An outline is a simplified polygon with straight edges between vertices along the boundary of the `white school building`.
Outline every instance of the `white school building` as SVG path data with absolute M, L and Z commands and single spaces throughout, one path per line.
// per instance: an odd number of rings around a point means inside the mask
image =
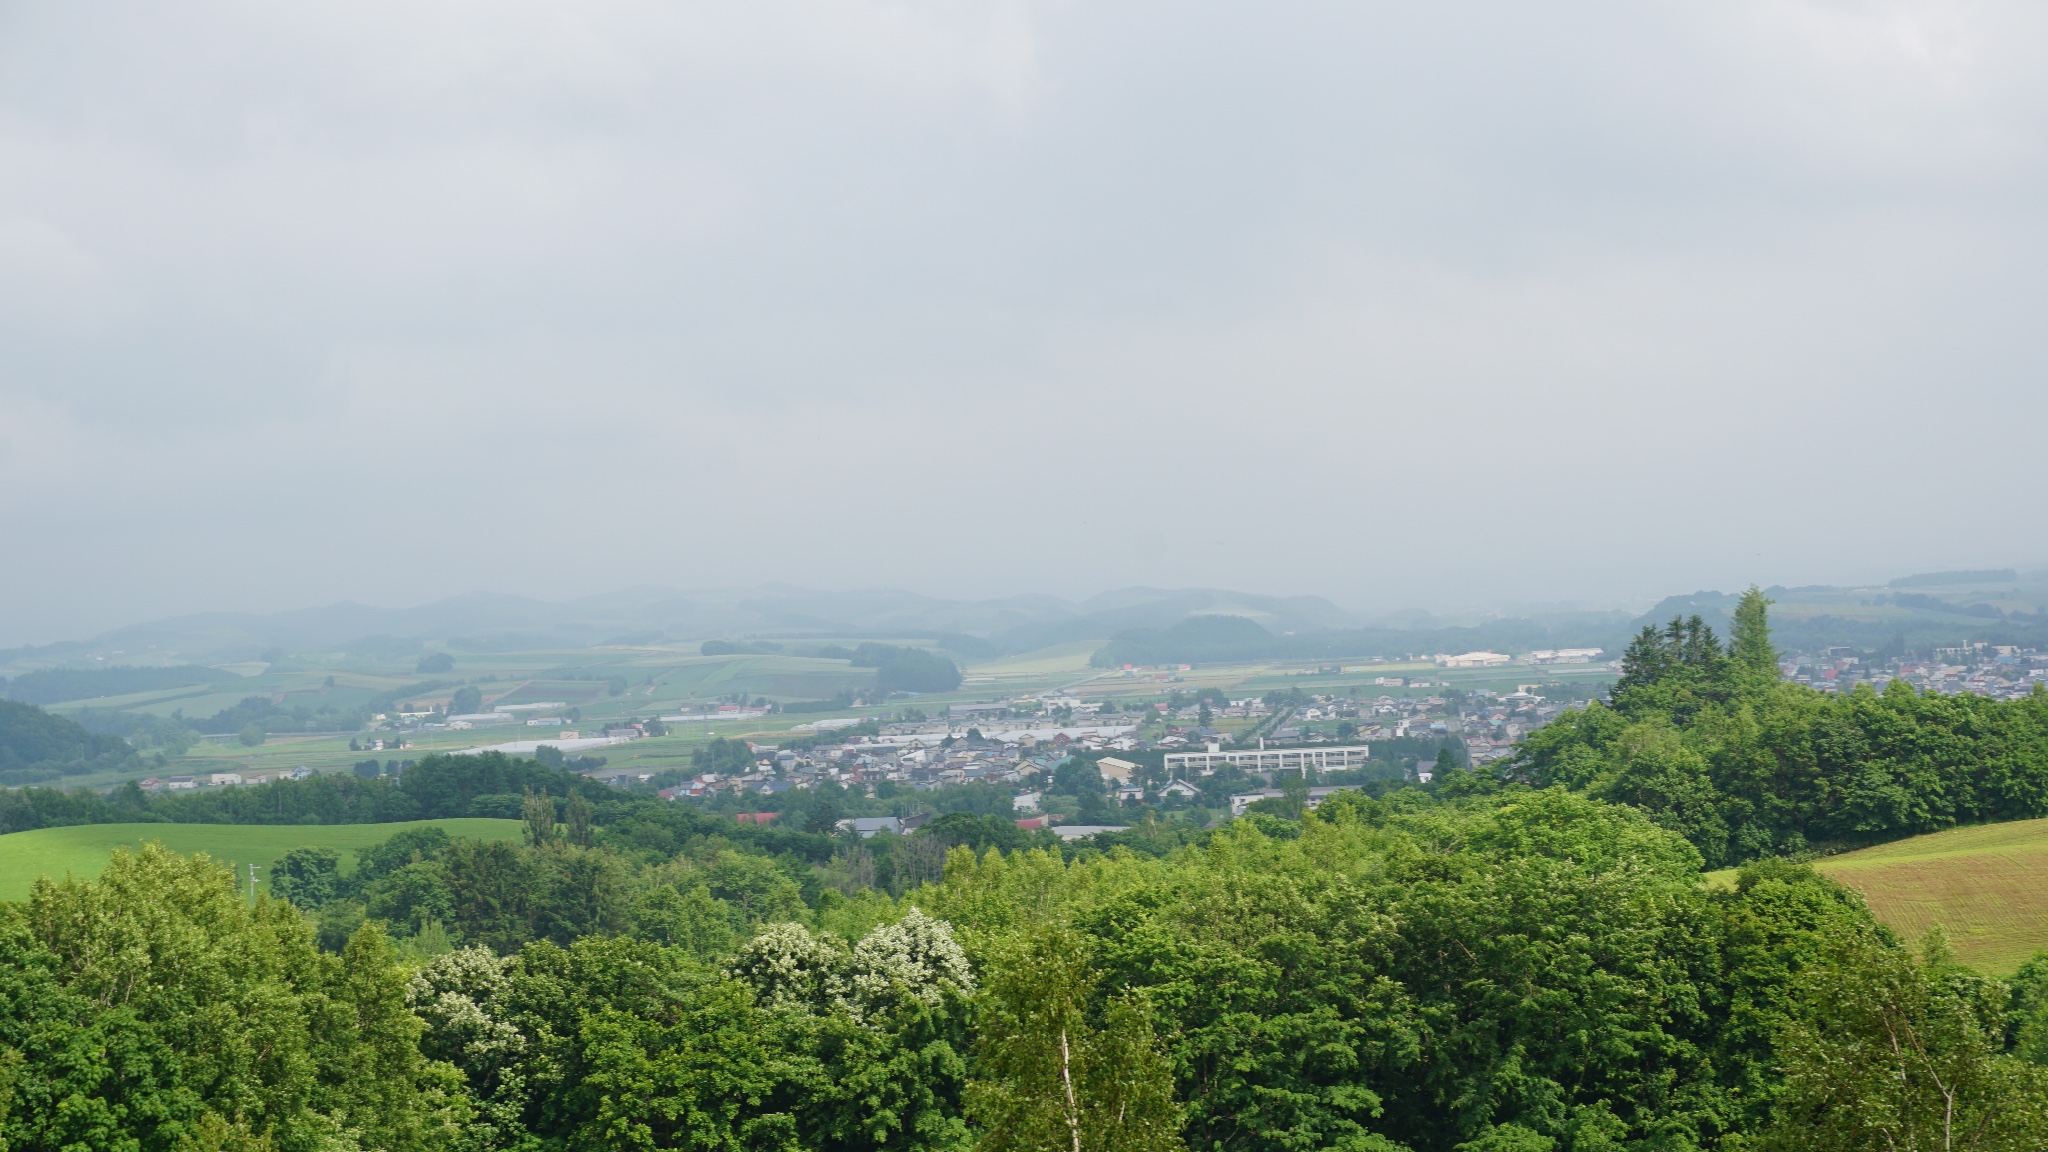
M 1168 778 L 1185 778 L 1195 775 L 1206 776 L 1227 763 L 1250 772 L 1314 770 L 1318 772 L 1363 767 L 1369 758 L 1369 745 L 1312 746 L 1266 749 L 1261 741 L 1261 748 L 1223 751 L 1213 742 L 1205 751 L 1168 753 L 1163 760 Z

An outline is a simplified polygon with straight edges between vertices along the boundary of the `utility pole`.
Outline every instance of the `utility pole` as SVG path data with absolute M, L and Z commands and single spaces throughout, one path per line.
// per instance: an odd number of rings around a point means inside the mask
M 248 864 L 249 898 L 252 903 L 256 900 L 257 892 L 257 866 L 253 863 Z

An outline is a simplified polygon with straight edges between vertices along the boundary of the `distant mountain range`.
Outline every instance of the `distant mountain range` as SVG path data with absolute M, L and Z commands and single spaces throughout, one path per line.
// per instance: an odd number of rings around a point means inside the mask
M 1380 655 L 1491 647 L 1521 652 L 1533 647 L 1596 646 L 1616 652 L 1640 625 L 1698 612 L 1724 631 L 1737 590 L 1671 596 L 1640 617 L 1623 611 L 1564 611 L 1448 620 L 1417 611 L 1366 619 L 1317 596 L 1274 597 L 1217 589 L 1125 588 L 1076 602 L 1044 594 L 958 601 L 887 589 L 839 592 L 767 584 L 759 588 L 687 591 L 646 586 L 561 602 L 478 592 L 411 608 L 381 608 L 349 603 L 271 613 L 203 613 L 126 626 L 82 641 L 0 651 L 0 669 L 15 674 L 34 668 L 83 664 L 221 663 L 279 654 L 401 658 L 428 650 L 505 651 L 721 639 L 789 640 L 853 638 L 926 642 L 969 658 L 1098 640 L 1157 662 L 1258 654 L 1302 658 Z M 1912 647 L 1979 639 L 2048 646 L 2048 574 L 1993 570 L 1921 574 L 1870 588 L 1770 588 L 1780 644 L 1798 649 L 1841 643 L 1865 648 Z M 1224 629 L 1200 624 L 1205 616 L 1248 621 Z
M 1077 603 L 1051 596 L 1029 595 L 987 600 L 950 600 L 893 590 L 833 592 L 770 584 L 759 588 L 687 591 L 645 586 L 557 603 L 496 593 L 472 593 L 413 608 L 382 608 L 349 603 L 271 613 L 207 613 L 174 617 L 116 629 L 87 640 L 0 651 L 0 665 L 44 664 L 93 657 L 153 662 L 249 659 L 274 650 L 300 655 L 339 653 L 391 657 L 442 646 L 459 651 L 504 651 L 729 638 L 770 639 L 847 638 L 947 640 L 971 656 L 1033 649 L 1053 644 L 1101 639 L 1132 627 L 1163 627 L 1195 614 L 1243 616 L 1277 633 L 1344 627 L 1358 621 L 1321 597 L 1276 597 L 1207 589 L 1120 589 Z

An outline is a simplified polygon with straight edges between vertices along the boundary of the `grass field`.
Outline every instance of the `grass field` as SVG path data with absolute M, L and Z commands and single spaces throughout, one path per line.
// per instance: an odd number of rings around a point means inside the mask
M 1960 960 L 1989 973 L 2008 974 L 2036 951 L 2048 948 L 2048 818 L 1959 828 L 1831 857 L 1815 864 L 1818 871 L 1863 893 L 1879 920 L 1915 941 L 1934 923 L 1941 924 Z
M 2048 948 L 2048 818 L 1960 828 L 1908 839 L 1817 861 L 1818 871 L 1863 894 L 1879 921 L 1916 943 L 1934 923 L 1942 925 L 1958 958 L 1981 971 L 2007 976 L 2035 952 Z M 1709 886 L 1733 886 L 1735 871 L 1725 870 L 1707 875 Z
M 1088 640 L 1050 647 L 975 664 L 962 669 L 970 682 L 963 690 L 973 692 L 976 685 L 1003 683 L 1023 679 L 1073 679 L 1093 674 L 1088 660 L 1102 644 L 1102 640 Z
M 276 859 L 295 848 L 317 846 L 334 847 L 341 855 L 343 872 L 353 869 L 356 850 L 382 841 L 404 829 L 431 824 L 445 828 L 451 836 L 487 840 L 513 839 L 520 835 L 522 824 L 515 820 L 479 819 L 449 819 L 382 824 L 265 826 L 146 823 L 95 825 L 44 829 L 0 835 L 0 900 L 24 899 L 38 875 L 97 877 L 115 847 L 134 848 L 152 839 L 179 853 L 203 852 L 238 867 L 238 875 L 245 876 L 248 863 L 259 867 L 259 882 L 267 886 L 269 867 Z

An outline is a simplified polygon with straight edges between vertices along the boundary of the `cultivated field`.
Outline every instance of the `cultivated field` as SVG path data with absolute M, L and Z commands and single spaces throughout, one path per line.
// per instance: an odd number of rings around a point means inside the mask
M 1880 920 L 1913 941 L 1938 922 L 1945 930 L 1959 959 L 1985 972 L 2007 975 L 2036 951 L 2048 949 L 2048 818 L 1969 827 L 1927 835 L 1829 858 L 1816 864 L 1817 870 L 1862 893 Z
M 269 868 L 276 859 L 295 848 L 325 846 L 339 851 L 344 873 L 353 869 L 356 850 L 381 842 L 404 829 L 432 824 L 444 828 L 452 837 L 493 840 L 517 838 L 522 828 L 520 821 L 489 819 L 449 819 L 380 824 L 260 826 L 148 823 L 95 825 L 44 829 L 0 835 L 0 900 L 25 899 L 38 875 L 97 877 L 115 847 L 133 848 L 152 840 L 184 854 L 203 852 L 237 869 L 237 878 L 246 884 L 246 865 L 258 865 L 260 883 L 267 887 Z
M 1006 684 L 1016 680 L 1039 681 L 1044 680 L 1071 681 L 1088 677 L 1101 671 L 1090 667 L 1089 658 L 1103 644 L 1100 639 L 1059 645 L 985 661 L 963 669 L 968 682 L 966 689 L 973 692 L 980 685 Z

